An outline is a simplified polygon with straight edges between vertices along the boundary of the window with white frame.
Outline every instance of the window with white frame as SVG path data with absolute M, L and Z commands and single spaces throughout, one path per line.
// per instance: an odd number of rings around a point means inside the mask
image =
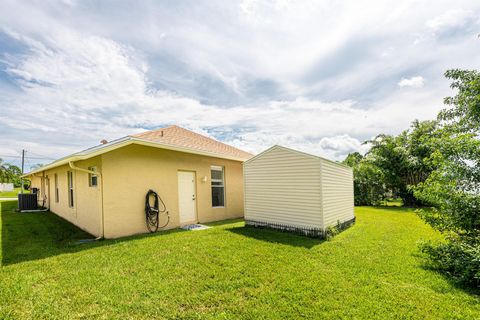
M 67 173 L 68 191 L 68 198 L 69 206 L 73 208 L 74 206 L 74 186 L 73 177 L 73 173 L 72 171 L 68 171 Z
M 224 168 L 220 166 L 211 166 L 211 178 L 212 200 L 212 207 L 225 207 L 225 197 L 224 174 Z
M 96 187 L 98 184 L 98 176 L 96 174 L 90 173 L 89 174 L 89 186 L 92 187 Z M 97 171 L 97 167 L 95 166 L 91 166 L 93 167 L 88 167 L 88 170 L 96 172 Z

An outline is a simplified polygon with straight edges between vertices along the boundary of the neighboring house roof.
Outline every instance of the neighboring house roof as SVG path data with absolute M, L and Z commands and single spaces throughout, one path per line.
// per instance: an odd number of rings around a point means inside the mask
M 254 156 L 249 153 L 236 148 L 213 139 L 188 130 L 174 125 L 171 126 L 124 137 L 110 142 L 93 147 L 57 160 L 51 163 L 34 170 L 24 175 L 26 176 L 75 161 L 84 160 L 128 145 L 133 144 L 143 145 L 153 147 L 182 152 L 202 155 L 238 161 L 244 161 Z

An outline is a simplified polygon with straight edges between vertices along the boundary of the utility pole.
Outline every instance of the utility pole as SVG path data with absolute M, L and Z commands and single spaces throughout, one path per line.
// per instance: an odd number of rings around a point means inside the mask
M 24 165 L 25 151 L 26 150 L 22 149 L 22 162 L 21 171 L 22 175 L 21 182 L 21 194 L 23 194 L 24 186 L 23 173 L 24 175 Z

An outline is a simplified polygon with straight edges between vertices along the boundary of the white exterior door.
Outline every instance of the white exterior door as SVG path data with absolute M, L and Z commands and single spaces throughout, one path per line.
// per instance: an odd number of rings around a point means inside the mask
M 178 184 L 179 206 L 179 210 L 180 224 L 182 225 L 197 222 L 196 207 L 195 175 L 195 172 L 178 171 Z

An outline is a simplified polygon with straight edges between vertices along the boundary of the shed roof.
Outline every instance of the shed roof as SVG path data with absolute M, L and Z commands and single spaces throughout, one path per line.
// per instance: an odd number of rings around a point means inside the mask
M 269 152 L 276 149 L 282 149 L 287 151 L 293 153 L 304 156 L 304 157 L 308 157 L 316 159 L 320 161 L 326 161 L 339 166 L 351 169 L 350 167 L 342 163 L 337 162 L 323 157 L 311 154 L 301 151 L 282 146 L 278 145 L 273 145 L 273 146 L 261 152 L 245 161 L 245 164 L 252 162 L 256 159 Z

